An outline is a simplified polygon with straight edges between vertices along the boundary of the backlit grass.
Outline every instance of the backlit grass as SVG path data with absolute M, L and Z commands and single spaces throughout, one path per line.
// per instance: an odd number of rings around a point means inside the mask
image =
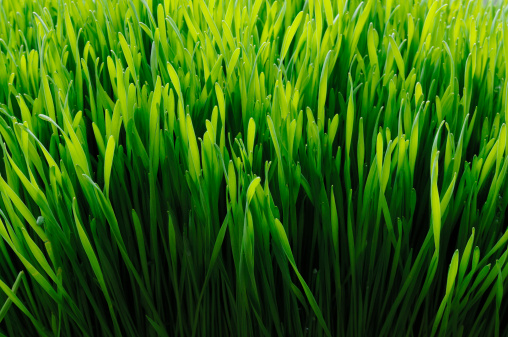
M 508 336 L 506 295 L 508 271 L 507 183 L 508 53 L 507 1 L 327 0 L 0 0 L 0 307 L 0 336 L 71 336 Z

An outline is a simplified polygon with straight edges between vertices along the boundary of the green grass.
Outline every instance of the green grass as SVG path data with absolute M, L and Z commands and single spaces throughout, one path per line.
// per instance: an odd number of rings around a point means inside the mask
M 207 0 L 0 0 L 0 306 L 0 336 L 423 336 L 508 336 L 506 294 L 508 271 L 508 147 L 508 29 L 506 1 L 384 0 Z

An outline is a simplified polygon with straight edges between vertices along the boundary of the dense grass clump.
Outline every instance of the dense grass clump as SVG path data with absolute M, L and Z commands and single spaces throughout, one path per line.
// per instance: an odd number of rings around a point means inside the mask
M 128 336 L 507 336 L 508 234 L 507 226 L 508 12 L 500 1 L 432 0 L 119 0 L 0 0 L 0 307 L 0 336 Z

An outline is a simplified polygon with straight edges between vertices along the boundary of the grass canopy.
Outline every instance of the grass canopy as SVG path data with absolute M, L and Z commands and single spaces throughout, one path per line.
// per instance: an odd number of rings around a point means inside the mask
M 508 1 L 427 0 L 0 0 L 0 336 L 20 337 L 255 336 L 401 336 L 508 336 L 507 314 L 508 262 L 508 133 Z

